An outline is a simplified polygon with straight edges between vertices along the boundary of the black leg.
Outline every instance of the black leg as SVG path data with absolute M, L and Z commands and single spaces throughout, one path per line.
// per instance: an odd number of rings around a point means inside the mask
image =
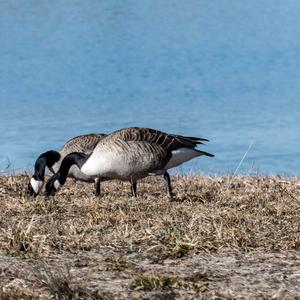
M 131 178 L 131 191 L 132 197 L 137 197 L 137 191 L 136 193 L 137 187 L 137 182 Z
M 95 178 L 94 187 L 94 195 L 96 196 L 100 196 L 101 192 L 100 187 L 100 180 L 98 177 L 96 180 Z
M 167 196 L 170 201 L 173 200 L 174 195 L 172 191 L 170 176 L 168 172 L 166 171 L 163 176 L 166 183 L 166 186 Z

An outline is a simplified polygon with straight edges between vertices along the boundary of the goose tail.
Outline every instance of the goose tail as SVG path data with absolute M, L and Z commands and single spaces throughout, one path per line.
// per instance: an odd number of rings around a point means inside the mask
M 204 151 L 196 149 L 194 149 L 198 154 L 198 156 L 203 156 L 201 155 L 212 157 L 214 157 L 214 155 Z

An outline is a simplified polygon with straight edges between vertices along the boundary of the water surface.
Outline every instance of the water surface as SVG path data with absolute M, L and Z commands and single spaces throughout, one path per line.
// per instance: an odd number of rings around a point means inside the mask
M 119 128 L 131 126 L 146 126 L 169 132 L 210 138 L 210 143 L 202 149 L 215 154 L 215 158 L 202 158 L 189 162 L 178 170 L 182 172 L 202 172 L 206 174 L 234 173 L 250 144 L 252 146 L 237 173 L 251 173 L 300 175 L 299 165 L 300 69 L 300 1 L 255 0 L 251 1 L 220 0 L 160 1 L 156 0 L 130 1 L 119 0 L 99 1 L 41 1 L 35 0 L 22 1 L 0 1 L 0 170 L 4 170 L 9 161 L 10 167 L 18 172 L 30 171 L 37 156 L 43 151 L 60 148 L 65 141 L 76 135 L 93 132 L 110 132 Z

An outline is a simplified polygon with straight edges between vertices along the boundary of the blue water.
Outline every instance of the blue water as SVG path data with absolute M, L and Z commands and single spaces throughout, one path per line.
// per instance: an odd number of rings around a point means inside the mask
M 300 176 L 300 122 L 300 2 L 296 0 L 253 0 L 249 1 L 231 0 L 134 0 L 92 0 L 86 1 L 72 0 L 38 1 L 0 0 L 0 171 L 8 165 L 17 172 L 30 171 L 38 154 L 49 149 L 59 149 L 67 139 L 80 134 L 94 132 L 110 132 L 119 128 L 131 126 L 142 126 L 151 127 L 169 132 L 210 138 L 210 142 L 202 149 L 215 154 L 215 158 L 201 158 L 191 161 L 178 170 L 182 172 L 202 172 L 206 174 L 234 173 L 251 143 L 250 148 L 237 173 L 287 174 Z

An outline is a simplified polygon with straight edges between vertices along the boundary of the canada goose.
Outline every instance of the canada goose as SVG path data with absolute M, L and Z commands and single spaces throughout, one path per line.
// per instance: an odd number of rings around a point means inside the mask
M 171 200 L 173 196 L 168 170 L 196 157 L 204 155 L 214 157 L 212 154 L 196 149 L 197 144 L 202 144 L 202 141 L 209 141 L 202 138 L 181 136 L 179 135 L 168 134 L 154 129 L 132 127 L 134 128 L 127 128 L 116 131 L 99 141 L 93 152 L 89 154 L 79 153 L 77 152 L 68 154 L 64 159 L 58 172 L 49 179 L 46 185 L 46 196 L 53 195 L 65 182 L 69 168 L 75 164 L 79 167 L 82 173 L 92 177 L 99 178 L 99 181 L 110 179 L 116 179 L 130 181 L 132 195 L 136 197 L 136 184 L 137 180 L 151 175 L 163 175 L 165 180 L 168 198 Z
M 62 161 L 64 157 L 70 153 L 77 151 L 78 152 L 82 152 L 88 154 L 92 152 L 100 140 L 106 136 L 106 134 L 88 134 L 84 135 L 78 136 L 67 141 L 59 152 L 52 150 L 46 152 L 41 154 L 37 159 L 35 163 L 34 169 L 34 173 L 28 185 L 28 194 L 31 196 L 35 196 L 39 193 L 43 186 L 44 182 L 45 168 L 48 167 L 53 174 L 59 170 Z M 69 169 L 68 176 L 82 181 L 91 182 L 95 182 L 95 194 L 99 196 L 99 185 L 98 180 L 93 177 L 84 174 L 80 170 L 75 164 Z

